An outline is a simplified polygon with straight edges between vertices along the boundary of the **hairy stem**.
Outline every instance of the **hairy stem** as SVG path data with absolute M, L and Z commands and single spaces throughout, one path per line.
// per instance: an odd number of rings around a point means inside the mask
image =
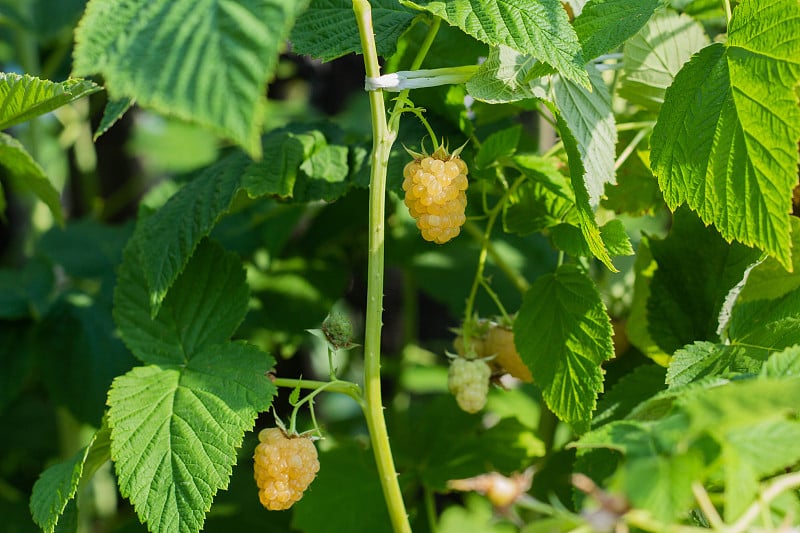
M 397 133 L 388 129 L 382 90 L 369 91 L 372 124 L 373 144 L 371 163 L 369 206 L 368 276 L 364 347 L 365 361 L 364 378 L 365 396 L 365 414 L 380 480 L 391 522 L 395 532 L 410 532 L 411 530 L 393 460 L 382 406 L 380 375 L 380 349 L 383 303 L 385 198 L 386 180 L 389 154 Z M 370 3 L 366 0 L 353 0 L 353 6 L 359 30 L 367 77 L 379 77 L 380 70 L 374 37 Z
M 276 386 L 290 388 L 294 389 L 298 387 L 302 389 L 318 390 L 324 387 L 326 391 L 344 394 L 350 397 L 363 406 L 363 400 L 360 388 L 357 384 L 348 381 L 338 380 L 330 382 L 300 379 L 286 378 L 276 378 L 273 382 Z

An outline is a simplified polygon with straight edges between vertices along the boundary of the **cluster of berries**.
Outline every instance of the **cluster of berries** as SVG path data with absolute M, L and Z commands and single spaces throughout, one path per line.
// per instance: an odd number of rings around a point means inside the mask
M 492 358 L 489 362 L 494 374 L 508 374 L 524 382 L 531 383 L 533 378 L 529 369 L 522 360 L 515 346 L 513 332 L 511 328 L 494 321 L 486 320 L 480 320 L 471 330 L 471 343 L 470 348 L 476 358 Z M 464 337 L 460 336 L 454 340 L 454 346 L 458 354 L 465 355 Z
M 255 449 L 254 458 L 254 476 L 259 489 L 259 499 L 263 506 L 270 510 L 285 510 L 301 499 L 304 492 L 314 479 L 320 467 L 317 451 L 310 438 L 297 435 L 289 436 L 280 428 L 269 428 L 260 431 L 258 437 L 260 442 Z
M 413 154 L 416 158 L 405 166 L 403 188 L 405 192 L 405 203 L 425 240 L 442 244 L 457 236 L 466 219 L 465 212 L 467 201 L 465 192 L 468 186 L 467 174 L 468 170 L 467 165 L 458 157 L 458 151 L 451 154 L 443 147 L 439 147 L 432 155 Z

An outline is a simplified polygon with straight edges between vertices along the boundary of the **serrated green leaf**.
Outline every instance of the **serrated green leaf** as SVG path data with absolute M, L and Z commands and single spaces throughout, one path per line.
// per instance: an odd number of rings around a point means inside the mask
M 532 82 L 527 79 L 537 64 L 537 60 L 533 57 L 519 52 L 510 47 L 499 45 L 490 49 L 487 59 L 479 66 L 477 71 L 466 83 L 466 87 L 469 94 L 478 100 L 490 103 L 502 103 L 513 102 L 525 99 L 545 96 L 545 87 L 539 82 Z
M 63 82 L 54 82 L 27 75 L 0 72 L 0 130 L 4 130 L 14 125 L 31 119 L 49 112 L 68 103 L 101 90 L 101 87 L 90 81 L 78 79 L 70 79 Z
M 559 224 L 551 229 L 551 238 L 553 243 L 557 248 L 574 257 L 591 257 L 592 253 L 580 229 L 572 224 Z M 612 219 L 600 228 L 600 235 L 609 256 L 629 256 L 634 254 L 630 240 L 622 222 L 617 219 Z
M 108 419 L 111 430 L 111 456 L 115 463 L 121 493 L 131 500 L 140 518 L 153 531 L 169 531 L 195 533 L 202 528 L 205 516 L 217 491 L 226 488 L 245 432 L 252 429 L 257 414 L 269 408 L 276 390 L 266 375 L 274 363 L 271 357 L 252 345 L 229 343 L 199 346 L 185 364 L 167 364 L 138 367 L 115 379 L 108 396 Z
M 585 178 L 586 174 L 578 141 L 573 137 L 569 127 L 560 114 L 557 114 L 557 124 L 568 159 L 572 187 L 575 194 L 578 222 L 582 235 L 592 254 L 604 264 L 612 273 L 617 271 L 612 262 L 603 240 L 590 204 L 590 197 L 587 191 Z
M 311 0 L 308 9 L 299 16 L 290 36 L 293 52 L 314 57 L 326 62 L 351 53 L 361 53 L 361 41 L 355 21 L 352 0 Z M 377 52 L 380 56 L 387 57 L 395 53 L 400 36 L 410 26 L 415 14 L 394 0 L 371 0 L 372 24 L 375 35 Z
M 573 25 L 582 46 L 583 58 L 588 61 L 616 48 L 641 29 L 653 14 L 655 10 L 663 4 L 663 0 L 589 0 L 583 7 L 580 14 L 575 18 Z
M 737 297 L 737 303 L 761 299 L 776 299 L 800 288 L 800 254 L 792 254 L 792 267 L 789 271 L 774 258 L 769 257 L 750 271 L 744 287 Z M 800 219 L 792 215 L 791 219 L 792 233 L 792 250 L 800 250 Z
M 526 293 L 514 326 L 515 343 L 523 360 L 529 368 L 548 405 L 559 418 L 571 424 L 579 431 L 586 429 L 596 404 L 597 395 L 603 390 L 603 373 L 600 363 L 613 357 L 612 330 L 609 318 L 596 287 L 585 274 L 572 265 L 561 265 L 555 273 L 540 277 Z
M 585 171 L 583 178 L 589 197 L 589 203 L 593 208 L 598 206 L 606 184 L 615 184 L 614 154 L 617 137 L 614 116 L 611 106 L 611 96 L 598 70 L 591 65 L 587 69 L 591 85 L 591 91 L 559 76 L 554 76 L 552 82 L 554 101 L 564 121 L 576 141 Z
M 800 291 L 796 290 L 776 299 L 770 299 L 750 301 L 739 304 L 734 307 L 729 325 L 728 334 L 731 343 L 739 343 L 771 351 L 781 350 L 795 344 L 800 344 Z
M 652 111 L 658 111 L 664 101 L 665 91 L 672 83 L 676 75 L 691 56 L 709 43 L 709 39 L 700 23 L 685 14 L 678 14 L 670 10 L 663 10 L 654 15 L 636 35 L 626 41 L 623 50 L 623 73 L 620 79 L 619 95 L 631 102 Z
M 651 364 L 647 364 L 638 367 L 624 376 L 598 401 L 597 412 L 592 421 L 593 428 L 623 418 L 637 405 L 665 388 L 665 371 L 663 367 Z
M 256 197 L 264 195 L 273 195 L 283 198 L 292 197 L 300 165 L 313 153 L 317 146 L 325 146 L 325 137 L 316 130 L 297 132 L 286 130 L 279 130 L 270 133 L 262 139 L 264 158 L 248 165 L 242 177 L 242 185 L 251 197 Z
M 138 224 L 133 238 L 141 249 L 140 261 L 147 283 L 151 316 L 155 317 L 168 291 L 189 260 L 199 242 L 208 235 L 219 220 L 228 210 L 241 186 L 241 180 L 249 161 L 242 153 L 233 153 L 204 170 L 176 193 L 156 212 Z
M 120 120 L 125 113 L 134 105 L 135 101 L 131 98 L 123 98 L 116 100 L 107 102 L 103 114 L 101 121 L 93 135 L 93 140 L 95 141 L 112 127 L 116 122 Z
M 72 502 L 80 483 L 90 478 L 99 467 L 108 460 L 110 456 L 109 441 L 110 433 L 108 428 L 104 423 L 85 447 L 68 460 L 54 465 L 45 470 L 34 485 L 30 500 L 30 509 L 34 522 L 41 527 L 45 533 L 51 533 L 63 525 L 63 518 L 66 512 L 67 505 Z
M 493 133 L 486 138 L 481 145 L 475 157 L 474 161 L 476 168 L 485 168 L 490 166 L 503 157 L 510 157 L 515 153 L 519 142 L 521 131 L 521 125 L 516 125 Z
M 719 376 L 724 377 L 733 374 L 753 374 L 759 372 L 769 353 L 768 348 L 745 345 L 729 345 L 717 344 L 705 341 L 698 341 L 676 351 L 671 359 L 666 380 L 670 387 L 679 387 L 706 377 Z
M 308 201 L 322 199 L 326 201 L 333 201 L 345 194 L 349 186 L 347 179 L 349 175 L 349 166 L 348 161 L 349 151 L 347 147 L 339 145 L 327 145 L 318 149 L 305 161 L 300 166 L 302 174 L 294 192 L 295 198 L 299 201 Z
M 438 0 L 421 1 L 408 3 L 434 14 L 473 37 L 492 46 L 505 45 L 523 54 L 538 58 L 553 67 L 566 78 L 586 88 L 590 86 L 579 41 L 559 0 L 526 0 L 515 2 L 504 0 L 451 0 L 446 2 Z
M 684 208 L 675 212 L 673 223 L 669 236 L 662 240 L 650 239 L 650 249 L 658 267 L 653 276 L 650 286 L 650 296 L 647 303 L 647 316 L 649 332 L 662 350 L 669 353 L 689 343 L 700 340 L 718 341 L 717 328 L 720 311 L 729 291 L 741 280 L 744 272 L 759 256 L 759 252 L 739 244 L 728 244 L 713 227 L 706 227 L 695 214 Z
M 176 280 L 172 289 L 164 301 L 157 316 L 151 320 L 147 287 L 142 269 L 142 253 L 134 239 L 125 250 L 123 263 L 120 269 L 114 297 L 114 317 L 123 340 L 136 357 L 146 363 L 167 364 L 183 364 L 198 350 L 211 344 L 217 344 L 230 338 L 247 313 L 248 288 L 240 258 L 207 239 L 197 248 L 185 270 Z
M 769 357 L 762 370 L 762 376 L 776 378 L 796 376 L 800 375 L 800 346 L 794 345 L 780 352 L 774 353 Z
M 510 194 L 508 200 L 503 207 L 503 225 L 506 232 L 522 235 L 528 235 L 556 225 L 565 220 L 569 220 L 577 224 L 577 218 L 575 212 L 574 194 L 565 177 L 559 173 L 547 162 L 542 168 L 546 173 L 522 167 L 518 162 L 517 168 L 532 177 Z
M 31 192 L 47 205 L 56 221 L 59 225 L 63 225 L 64 221 L 63 213 L 60 201 L 60 193 L 49 179 L 39 164 L 34 160 L 21 143 L 7 134 L 0 132 L 0 166 L 5 170 L 10 182 L 18 190 Z M 0 206 L 5 206 L 4 197 Z
M 75 33 L 74 70 L 75 75 L 102 74 L 112 99 L 135 98 L 139 105 L 205 126 L 243 146 L 252 156 L 260 156 L 260 136 L 266 102 L 265 87 L 275 68 L 278 56 L 298 15 L 307 5 L 307 0 L 243 0 L 236 2 L 221 0 L 156 0 L 91 0 Z
M 797 182 L 798 144 L 800 137 L 800 110 L 794 88 L 800 78 L 800 7 L 795 0 L 774 0 L 767 2 L 750 0 L 739 3 L 730 24 L 727 42 L 706 47 L 684 66 L 669 89 L 651 140 L 651 164 L 670 209 L 686 202 L 708 224 L 714 224 L 726 240 L 735 240 L 765 250 L 786 268 L 791 268 L 790 231 L 791 192 Z

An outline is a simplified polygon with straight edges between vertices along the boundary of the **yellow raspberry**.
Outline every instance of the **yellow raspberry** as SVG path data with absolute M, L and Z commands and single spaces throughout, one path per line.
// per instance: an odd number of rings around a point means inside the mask
M 466 222 L 465 211 L 467 200 L 465 192 L 468 186 L 467 174 L 468 170 L 467 165 L 458 157 L 458 150 L 451 155 L 443 146 L 430 155 L 415 154 L 415 159 L 405 166 L 403 188 L 405 192 L 405 203 L 424 239 L 441 244 L 459 235 L 461 226 Z
M 487 332 L 483 347 L 486 356 L 494 355 L 492 362 L 495 365 L 501 370 L 525 382 L 532 382 L 533 378 L 529 369 L 521 359 L 514 343 L 514 335 L 511 329 L 498 325 L 493 325 Z
M 261 431 L 258 436 L 260 442 L 255 449 L 254 458 L 254 476 L 259 489 L 259 499 L 263 506 L 270 510 L 285 510 L 301 499 L 305 490 L 314 479 L 320 467 L 316 448 L 310 439 L 302 436 L 287 436 L 280 428 L 269 428 Z

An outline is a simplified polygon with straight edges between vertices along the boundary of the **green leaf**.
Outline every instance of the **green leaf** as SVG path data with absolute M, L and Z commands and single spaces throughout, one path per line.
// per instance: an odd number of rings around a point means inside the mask
M 116 122 L 120 120 L 127 111 L 134 105 L 135 101 L 131 98 L 121 98 L 121 99 L 110 101 L 106 104 L 100 124 L 97 127 L 93 136 L 93 141 L 97 141 L 97 139 L 109 130 Z
M 75 33 L 74 70 L 75 75 L 102 74 L 112 99 L 134 98 L 139 105 L 207 127 L 242 146 L 254 157 L 260 156 L 260 137 L 266 104 L 265 87 L 275 68 L 277 60 L 297 16 L 308 5 L 306 0 L 243 0 L 236 2 L 224 0 L 134 0 L 91 0 Z
M 598 70 L 591 66 L 587 69 L 592 88 L 585 88 L 559 76 L 554 76 L 552 82 L 554 101 L 564 122 L 568 127 L 576 142 L 585 171 L 583 178 L 589 197 L 589 202 L 592 207 L 598 206 L 606 184 L 615 182 L 615 148 L 617 137 L 614 116 L 611 106 L 611 96 Z
M 762 347 L 717 344 L 705 341 L 699 341 L 675 351 L 669 366 L 666 381 L 671 388 L 682 386 L 700 379 L 712 376 L 720 376 L 724 377 L 734 374 L 751 374 L 758 373 L 768 356 L 768 350 Z
M 682 454 L 667 456 L 654 455 L 631 461 L 622 472 L 620 484 L 634 507 L 648 509 L 655 518 L 664 522 L 671 522 L 685 515 L 690 508 L 694 500 L 691 483 L 702 480 L 705 469 L 702 456 L 699 451 L 693 449 Z
M 39 164 L 34 160 L 21 143 L 9 135 L 0 132 L 0 168 L 5 170 L 11 184 L 20 191 L 30 191 L 48 206 L 58 224 L 63 225 L 64 221 L 63 213 L 60 201 L 60 193 L 49 179 Z M 5 206 L 5 199 L 0 203 L 0 207 Z
M 378 475 L 372 455 L 368 450 L 350 444 L 320 453 L 320 471 L 303 497 L 294 507 L 293 520 L 292 524 L 295 529 L 310 533 L 322 533 L 334 531 L 348 531 L 391 532 L 390 520 L 382 494 Z M 352 512 L 353 502 L 358 502 L 358 512 Z
M 750 301 L 734 306 L 728 331 L 728 335 L 730 343 L 739 343 L 771 351 L 781 350 L 794 344 L 800 344 L 800 291 L 794 291 L 776 299 Z
M 60 83 L 42 79 L 25 74 L 5 73 L 0 72 L 0 130 L 4 130 L 12 126 L 44 114 L 80 98 L 102 90 L 102 88 L 90 81 L 78 79 L 70 79 Z
M 551 229 L 551 237 L 554 245 L 559 249 L 574 257 L 590 257 L 592 253 L 580 229 L 572 224 L 559 224 Z M 628 256 L 635 254 L 622 221 L 618 219 L 612 219 L 600 228 L 600 235 L 609 256 Z
M 133 224 L 119 225 L 107 225 L 92 219 L 71 221 L 63 228 L 53 227 L 42 236 L 37 245 L 38 252 L 48 257 L 54 263 L 62 267 L 68 275 L 80 278 L 96 278 L 103 279 L 112 278 L 122 259 L 122 252 L 133 231 Z
M 45 313 L 52 300 L 55 287 L 55 277 L 53 266 L 50 262 L 39 257 L 30 259 L 21 269 L 0 269 L 0 316 L 4 319 L 11 319 L 31 317 L 38 319 Z
M 637 405 L 665 388 L 665 371 L 663 367 L 652 364 L 646 364 L 638 367 L 624 376 L 598 401 L 597 412 L 592 421 L 592 426 L 596 427 L 625 417 Z
M 51 400 L 58 405 L 67 407 L 76 419 L 94 426 L 98 425 L 102 419 L 107 392 L 113 378 L 126 372 L 135 365 L 136 361 L 121 341 L 112 319 L 110 283 L 108 289 L 94 295 L 74 290 L 67 293 L 61 297 L 35 329 L 37 350 L 41 376 Z
M 139 517 L 153 531 L 198 532 L 217 490 L 226 488 L 245 432 L 252 429 L 257 414 L 268 409 L 276 390 L 266 375 L 274 363 L 271 357 L 252 345 L 228 342 L 221 344 L 196 346 L 197 351 L 189 354 L 188 362 L 138 367 L 115 379 L 108 396 L 108 417 L 111 430 L 111 455 L 115 463 L 121 493 L 132 501 Z
M 512 191 L 503 207 L 503 225 L 505 231 L 525 236 L 555 226 L 565 220 L 576 224 L 574 193 L 568 181 L 555 167 L 551 161 L 534 156 L 523 155 L 514 157 L 515 167 L 531 178 Z
M 47 533 L 52 533 L 56 528 L 67 506 L 73 499 L 80 483 L 89 479 L 99 467 L 110 458 L 109 441 L 109 430 L 104 423 L 101 428 L 94 434 L 88 445 L 67 461 L 53 465 L 43 472 L 34 485 L 30 500 L 30 510 L 34 521 Z
M 282 198 L 290 198 L 293 193 L 300 165 L 312 154 L 318 146 L 325 146 L 325 137 L 316 130 L 296 132 L 288 130 L 279 130 L 270 133 L 262 139 L 264 158 L 248 165 L 242 177 L 242 184 L 250 196 L 255 197 L 266 195 L 273 195 Z
M 583 6 L 580 14 L 574 19 L 573 26 L 581 42 L 584 60 L 588 61 L 616 48 L 641 29 L 653 14 L 655 10 L 663 4 L 663 0 L 591 0 Z
M 516 151 L 520 139 L 521 129 L 521 125 L 516 125 L 493 133 L 486 138 L 481 145 L 475 157 L 474 161 L 476 168 L 486 168 L 497 162 L 502 158 L 512 156 Z
M 510 47 L 500 45 L 491 48 L 487 59 L 481 64 L 476 72 L 466 83 L 466 87 L 469 94 L 478 100 L 490 103 L 499 103 L 512 102 L 535 97 L 545 97 L 545 88 L 537 81 L 529 81 L 528 77 L 538 63 L 533 56 L 522 54 Z
M 788 271 L 777 259 L 770 257 L 766 258 L 763 262 L 755 266 L 749 273 L 744 287 L 737 297 L 737 303 L 761 299 L 776 299 L 800 288 L 800 254 L 792 254 L 792 268 Z M 790 219 L 792 228 L 792 250 L 800 250 L 800 219 L 792 215 Z
M 575 195 L 578 219 L 578 224 L 591 253 L 613 272 L 617 271 L 612 262 L 608 251 L 605 246 L 593 212 L 591 208 L 589 195 L 587 191 L 585 177 L 585 170 L 578 142 L 572 135 L 571 131 L 561 115 L 557 113 L 557 125 L 568 157 L 571 182 Z
M 714 224 L 726 240 L 735 240 L 766 251 L 786 268 L 791 268 L 790 231 L 791 192 L 797 182 L 798 144 L 800 137 L 800 110 L 794 88 L 800 78 L 800 7 L 795 0 L 749 1 L 741 2 L 733 14 L 726 43 L 709 45 L 684 66 L 669 89 L 651 140 L 651 164 L 670 209 L 686 203 L 708 224 Z
M 514 2 L 503 0 L 431 0 L 407 3 L 430 12 L 475 38 L 492 46 L 505 45 L 523 54 L 538 58 L 553 67 L 566 78 L 589 89 L 590 85 L 577 35 L 570 24 L 566 13 L 558 0 L 525 0 Z
M 38 358 L 35 343 L 35 338 L 32 334 L 35 325 L 31 321 L 4 320 L 0 322 L 0 413 L 4 412 L 7 406 L 19 397 L 22 391 L 28 387 L 33 370 Z
M 297 201 L 308 201 L 322 199 L 329 202 L 337 199 L 347 192 L 349 185 L 347 180 L 349 176 L 349 166 L 348 161 L 349 151 L 347 147 L 339 145 L 327 145 L 318 149 L 305 161 L 301 164 L 302 178 L 295 188 L 294 195 Z
M 242 153 L 233 153 L 202 171 L 189 183 L 172 196 L 158 211 L 138 224 L 133 238 L 141 250 L 140 261 L 147 284 L 151 316 L 155 317 L 167 292 L 188 261 L 201 239 L 208 235 L 219 220 L 229 209 L 241 185 L 241 180 L 249 161 Z
M 746 268 L 759 258 L 758 252 L 739 244 L 728 244 L 713 227 L 706 227 L 695 214 L 684 208 L 675 212 L 673 223 L 669 236 L 664 240 L 650 239 L 650 249 L 658 267 L 653 276 L 647 307 L 649 332 L 662 350 L 669 353 L 689 343 L 700 340 L 718 341 L 717 329 L 720 311 L 729 291 L 741 280 Z
M 123 340 L 136 357 L 146 363 L 167 364 L 183 364 L 197 351 L 209 345 L 225 341 L 234 333 L 247 312 L 248 288 L 240 259 L 212 241 L 206 239 L 196 250 L 185 270 L 176 280 L 170 294 L 165 298 L 157 316 L 151 320 L 148 293 L 142 269 L 142 251 L 138 249 L 135 240 L 126 248 L 123 263 L 120 269 L 114 297 L 114 317 Z
M 794 345 L 780 352 L 774 353 L 768 359 L 762 370 L 762 376 L 777 378 L 795 376 L 800 375 L 800 346 Z
M 632 345 L 661 366 L 667 366 L 670 356 L 658 347 L 649 332 L 649 321 L 647 315 L 647 303 L 650 299 L 652 278 L 657 268 L 650 249 L 650 240 L 644 235 L 639 244 L 634 265 L 635 278 L 633 298 L 626 326 L 628 337 Z
M 362 53 L 360 38 L 356 24 L 351 0 L 311 0 L 308 9 L 299 16 L 290 36 L 293 52 L 303 55 L 308 55 L 326 62 L 351 53 Z M 371 4 L 372 20 L 378 55 L 385 57 L 393 55 L 401 35 L 410 26 L 414 16 L 413 12 L 403 7 L 395 0 L 372 0 Z
M 595 407 L 597 395 L 603 390 L 603 372 L 600 363 L 613 357 L 612 330 L 609 318 L 596 287 L 588 277 L 574 266 L 562 265 L 554 274 L 542 276 L 532 286 L 526 294 L 514 325 L 515 343 L 523 360 L 531 370 L 535 382 L 541 389 L 545 400 L 554 413 L 580 431 L 587 429 L 591 414 Z
M 637 34 L 626 41 L 623 50 L 623 71 L 619 87 L 619 95 L 631 102 L 652 111 L 658 111 L 664 101 L 664 94 L 684 64 L 697 52 L 708 44 L 709 40 L 701 24 L 685 14 L 678 14 L 670 10 L 664 10 L 655 14 Z

